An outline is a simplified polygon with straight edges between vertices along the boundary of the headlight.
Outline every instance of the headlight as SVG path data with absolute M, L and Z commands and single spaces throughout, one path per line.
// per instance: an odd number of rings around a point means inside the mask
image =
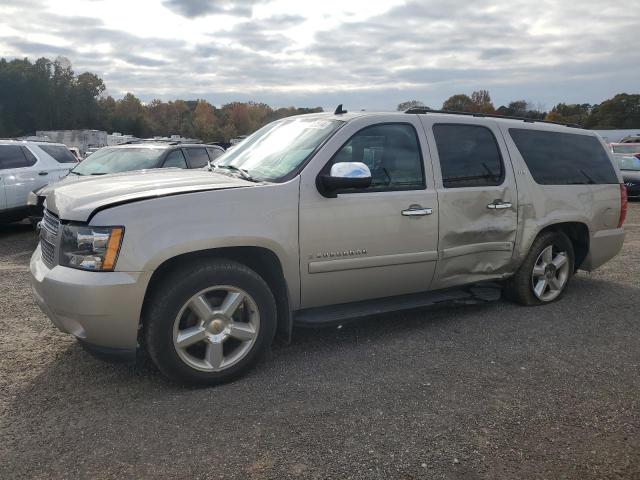
M 103 227 L 64 225 L 62 231 L 60 264 L 68 267 L 93 271 L 114 271 L 124 232 L 124 227 Z
M 27 205 L 30 206 L 37 206 L 38 202 L 38 196 L 37 194 L 33 192 L 29 192 L 28 196 L 27 197 Z

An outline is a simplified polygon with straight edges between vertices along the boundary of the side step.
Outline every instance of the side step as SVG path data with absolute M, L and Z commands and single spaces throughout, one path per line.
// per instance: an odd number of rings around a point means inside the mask
M 475 304 L 500 300 L 502 288 L 500 284 L 494 283 L 482 283 L 468 286 L 450 289 L 369 300 L 324 307 L 318 307 L 301 310 L 294 313 L 293 319 L 294 325 L 312 327 L 339 323 L 347 320 L 403 310 L 413 309 L 448 303 L 457 304 Z

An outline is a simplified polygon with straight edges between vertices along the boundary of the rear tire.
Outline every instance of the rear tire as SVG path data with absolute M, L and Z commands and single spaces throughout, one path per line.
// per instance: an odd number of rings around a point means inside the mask
M 540 234 L 534 241 L 524 261 L 514 276 L 507 280 L 505 286 L 505 295 L 511 300 L 522 305 L 529 306 L 548 304 L 561 298 L 564 294 L 574 272 L 575 256 L 572 242 L 563 232 L 550 231 Z
M 275 335 L 277 323 L 275 302 L 272 292 L 262 277 L 246 266 L 233 261 L 220 259 L 191 264 L 169 274 L 156 286 L 144 305 L 143 320 L 145 344 L 152 361 L 165 376 L 177 382 L 194 385 L 214 385 L 230 381 L 244 375 L 264 354 L 269 348 Z

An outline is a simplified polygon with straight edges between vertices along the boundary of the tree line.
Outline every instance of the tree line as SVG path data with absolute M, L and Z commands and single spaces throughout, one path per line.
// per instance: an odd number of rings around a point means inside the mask
M 178 100 L 166 102 L 156 99 L 144 104 L 132 92 L 117 100 L 107 94 L 105 82 L 94 73 L 86 72 L 76 75 L 69 61 L 62 56 L 52 60 L 42 57 L 32 63 L 29 59 L 0 59 L 0 137 L 14 137 L 30 134 L 38 130 L 79 129 L 89 128 L 134 135 L 138 137 L 167 136 L 173 134 L 199 138 L 204 141 L 227 141 L 237 136 L 249 134 L 271 121 L 297 114 L 321 112 L 322 108 L 299 108 L 291 107 L 274 109 L 264 103 L 246 102 L 232 102 L 217 108 L 205 100 Z M 477 90 L 470 95 L 462 94 L 454 95 L 443 103 L 442 110 L 507 115 L 575 124 L 592 129 L 609 129 L 640 128 L 640 95 L 621 93 L 597 105 L 560 103 L 548 111 L 523 100 L 512 101 L 506 106 L 495 107 L 487 90 Z M 397 105 L 399 111 L 414 106 L 426 107 L 421 101 L 413 100 Z
M 474 113 L 479 113 L 512 116 L 579 125 L 584 128 L 593 129 L 629 129 L 640 128 L 640 94 L 631 94 L 621 93 L 599 104 L 575 104 L 559 103 L 547 112 L 542 106 L 535 106 L 525 100 L 512 101 L 508 105 L 495 108 L 489 92 L 485 90 L 473 91 L 471 96 L 464 94 L 457 94 L 444 101 L 441 110 Z M 429 108 L 423 102 L 416 100 L 411 100 L 399 104 L 396 110 L 401 111 L 414 107 Z
M 62 56 L 53 60 L 41 58 L 32 63 L 29 59 L 0 60 L 0 138 L 23 136 L 39 130 L 95 129 L 134 135 L 141 138 L 178 134 L 184 137 L 198 138 L 204 141 L 227 141 L 237 136 L 249 134 L 271 121 L 293 115 L 308 113 L 321 112 L 322 108 L 299 108 L 291 107 L 274 109 L 263 103 L 247 102 L 233 102 L 217 108 L 205 100 L 178 100 L 166 102 L 156 99 L 144 104 L 132 92 L 117 100 L 106 94 L 106 86 L 101 78 L 90 72 L 75 74 L 69 61 Z

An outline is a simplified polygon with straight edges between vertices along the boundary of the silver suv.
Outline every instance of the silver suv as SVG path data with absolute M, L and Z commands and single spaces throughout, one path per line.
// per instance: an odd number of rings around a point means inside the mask
M 19 221 L 28 216 L 27 200 L 30 192 L 51 182 L 55 182 L 67 175 L 69 171 L 77 165 L 78 161 L 65 145 L 61 144 L 40 142 L 5 140 L 0 140 L 0 223 Z
M 615 256 L 623 246 L 626 193 L 619 171 L 599 136 L 581 129 L 538 122 L 412 110 L 405 113 L 347 113 L 339 109 L 333 114 L 315 114 L 287 118 L 267 125 L 219 158 L 211 171 L 157 171 L 62 185 L 48 195 L 40 243 L 30 262 L 35 299 L 57 327 L 77 337 L 87 348 L 102 355 L 130 357 L 142 346 L 163 373 L 174 380 L 196 384 L 216 384 L 237 377 L 258 361 L 277 333 L 289 337 L 294 324 L 326 324 L 354 317 L 447 301 L 482 301 L 500 296 L 493 284 L 503 286 L 507 297 L 523 305 L 541 305 L 560 299 L 576 269 L 593 270 Z

